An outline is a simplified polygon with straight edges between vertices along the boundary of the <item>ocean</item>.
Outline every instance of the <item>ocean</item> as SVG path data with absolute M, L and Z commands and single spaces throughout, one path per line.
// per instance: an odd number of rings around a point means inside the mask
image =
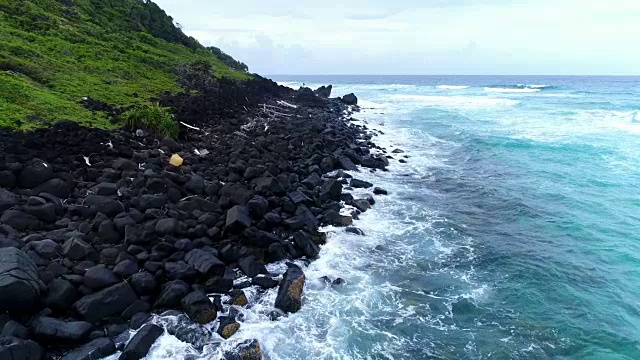
M 393 160 L 388 172 L 361 172 L 354 175 L 388 190 L 390 195 L 377 197 L 377 205 L 354 223 L 366 233 L 364 237 L 345 233 L 343 229 L 328 228 L 330 238 L 317 260 L 305 266 L 307 281 L 302 311 L 274 322 L 267 317 L 277 293 L 269 291 L 252 308 L 242 310 L 243 325 L 232 341 L 258 338 L 267 360 L 324 359 L 640 359 L 640 115 L 640 78 L 622 77 L 465 76 L 273 76 L 274 81 L 296 88 L 303 83 L 311 87 L 332 84 L 334 96 L 355 92 L 363 111 L 354 115 L 356 122 L 383 132 L 373 140 L 390 151 L 401 148 L 402 152 L 393 156 L 407 161 L 406 165 Z M 166 334 L 152 349 L 149 359 L 179 358 L 190 352 L 187 345 Z M 322 282 L 321 276 L 342 277 L 346 284 L 336 287 Z M 283 265 L 273 265 L 270 270 L 283 271 Z

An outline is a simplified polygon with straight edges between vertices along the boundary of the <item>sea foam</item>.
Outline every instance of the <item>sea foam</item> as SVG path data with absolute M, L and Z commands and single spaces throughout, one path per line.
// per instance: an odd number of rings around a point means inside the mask
M 458 90 L 465 89 L 469 88 L 469 86 L 463 85 L 439 85 L 435 87 L 439 89 L 454 90 Z

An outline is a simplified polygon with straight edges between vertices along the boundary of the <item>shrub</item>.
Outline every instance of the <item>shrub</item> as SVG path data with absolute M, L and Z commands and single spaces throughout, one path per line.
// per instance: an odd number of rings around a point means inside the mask
M 145 129 L 159 136 L 176 138 L 179 133 L 179 125 L 173 118 L 172 114 L 169 108 L 162 107 L 158 104 L 151 105 L 139 105 L 128 110 L 121 115 L 124 122 L 124 126 L 132 129 L 139 128 Z

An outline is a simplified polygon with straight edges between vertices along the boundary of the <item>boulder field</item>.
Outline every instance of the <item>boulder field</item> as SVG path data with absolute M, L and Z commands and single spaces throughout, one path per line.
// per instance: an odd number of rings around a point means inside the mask
M 136 129 L 108 131 L 83 127 L 71 122 L 59 122 L 52 127 L 25 133 L 0 132 L 0 359 L 24 360 L 52 358 L 93 359 L 121 351 L 120 359 L 141 359 L 164 331 L 179 336 L 180 331 L 148 322 L 150 314 L 168 310 L 178 311 L 196 324 L 218 323 L 216 334 L 200 335 L 196 343 L 215 338 L 229 339 L 241 327 L 230 307 L 247 305 L 248 300 L 236 279 L 246 276 L 249 285 L 278 289 L 273 318 L 301 309 L 305 276 L 302 269 L 290 262 L 282 278 L 268 272 L 264 264 L 301 258 L 316 259 L 327 236 L 318 230 L 321 225 L 351 226 L 354 216 L 374 205 L 374 194 L 359 200 L 341 191 L 346 186 L 368 189 L 374 184 L 352 178 L 345 172 L 384 170 L 392 158 L 372 142 L 373 133 L 349 121 L 349 114 L 357 109 L 355 96 L 345 99 L 330 99 L 331 88 L 290 90 L 263 82 L 258 89 L 266 95 L 250 94 L 254 105 L 225 110 L 224 118 L 206 111 L 207 105 L 184 100 L 184 95 L 162 99 L 177 110 L 177 119 L 191 119 L 177 140 L 159 139 Z M 229 358 L 247 359 L 262 358 L 258 341 L 243 342 Z M 115 337 L 130 328 L 140 330 L 128 343 L 115 344 Z M 170 158 L 177 154 L 182 160 L 181 166 L 170 165 Z M 354 208 L 351 216 L 340 211 L 346 203 Z M 388 193 L 384 189 L 374 188 L 375 197 Z M 350 232 L 363 235 L 359 229 L 351 227 Z

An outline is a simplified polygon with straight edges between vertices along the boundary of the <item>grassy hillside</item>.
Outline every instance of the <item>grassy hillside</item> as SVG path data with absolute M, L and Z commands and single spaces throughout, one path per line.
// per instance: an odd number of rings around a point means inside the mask
M 0 0 L 0 126 L 18 129 L 28 129 L 44 126 L 59 120 L 72 120 L 96 127 L 108 127 L 112 126 L 103 114 L 94 114 L 77 104 L 86 95 L 115 105 L 129 105 L 141 103 L 165 90 L 174 91 L 179 89 L 173 70 L 179 63 L 202 61 L 210 63 L 217 75 L 241 79 L 248 78 L 245 65 L 234 60 L 215 48 L 205 48 L 174 25 L 173 20 L 153 2 L 146 0 Z

